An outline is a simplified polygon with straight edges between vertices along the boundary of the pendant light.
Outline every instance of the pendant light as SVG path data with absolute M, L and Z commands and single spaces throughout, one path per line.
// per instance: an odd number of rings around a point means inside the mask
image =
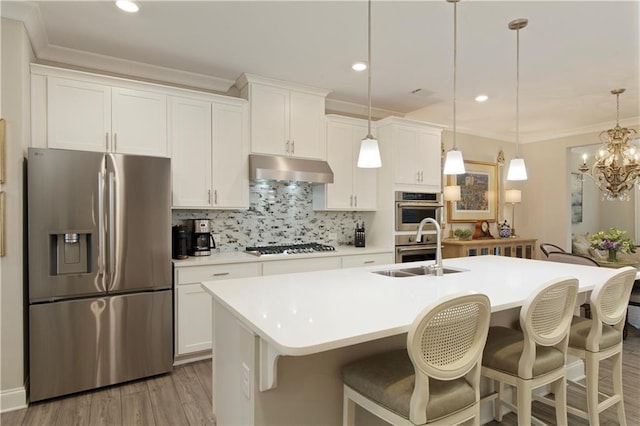
M 453 148 L 447 152 L 444 167 L 443 174 L 450 175 L 465 174 L 465 168 L 462 152 L 456 149 L 456 88 L 457 66 L 457 2 L 460 0 L 448 0 L 446 1 L 454 4 L 454 20 L 453 51 Z
M 368 71 L 368 134 L 362 139 L 357 163 L 357 167 L 362 168 L 377 168 L 381 167 L 381 158 L 377 140 L 371 135 L 371 0 L 368 0 L 368 60 L 367 58 L 368 65 L 367 69 Z
M 510 162 L 507 176 L 507 180 L 511 181 L 516 180 L 527 180 L 527 174 L 524 159 L 519 157 L 519 31 L 527 26 L 528 20 L 524 18 L 514 20 L 509 23 L 508 28 L 516 31 L 517 36 L 516 39 L 517 43 L 516 66 L 516 145 L 516 156 Z

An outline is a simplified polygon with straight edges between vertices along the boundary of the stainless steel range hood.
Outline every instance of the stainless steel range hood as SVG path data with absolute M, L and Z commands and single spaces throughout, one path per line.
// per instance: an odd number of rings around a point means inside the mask
M 329 165 L 326 161 L 305 159 L 282 156 L 262 155 L 251 154 L 249 157 L 250 179 L 261 179 L 278 180 L 297 181 L 319 183 L 334 183 L 334 178 L 333 173 Z

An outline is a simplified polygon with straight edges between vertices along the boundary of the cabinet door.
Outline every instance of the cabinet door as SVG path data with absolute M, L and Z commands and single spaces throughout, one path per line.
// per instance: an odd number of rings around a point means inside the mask
M 112 99 L 112 121 L 113 141 L 111 151 L 120 153 L 168 157 L 167 134 L 167 120 L 166 116 L 167 106 L 167 96 L 158 93 L 120 88 L 113 88 Z
M 325 123 L 325 112 L 324 97 L 317 95 L 292 91 L 290 94 L 290 147 L 289 154 L 297 157 L 325 159 L 326 138 L 324 133 Z
M 433 187 L 432 190 L 440 191 L 442 177 L 441 168 L 441 146 L 440 137 L 421 130 L 417 135 L 417 150 L 416 158 L 418 163 L 417 168 L 420 173 L 420 180 L 419 184 L 426 186 Z
M 177 342 L 176 355 L 182 355 L 194 352 L 206 350 L 211 350 L 212 346 L 211 319 L 211 296 L 203 290 L 199 283 L 176 286 L 177 296 L 177 309 L 176 326 Z
M 47 80 L 47 131 L 48 147 L 55 148 L 104 152 L 109 149 L 108 142 L 111 125 L 111 88 L 108 86 L 50 77 Z
M 331 209 L 351 210 L 353 207 L 353 177 L 354 161 L 352 144 L 353 136 L 353 126 L 345 123 L 335 122 L 329 122 L 327 125 L 327 160 L 334 174 L 334 183 L 330 184 L 326 184 L 326 208 Z
M 393 137 L 392 144 L 393 142 L 394 180 L 396 184 L 418 184 L 418 171 L 416 167 L 416 155 L 417 133 L 415 129 L 410 129 L 405 127 L 397 126 L 392 133 Z
M 220 208 L 249 208 L 248 154 L 247 121 L 246 107 L 226 104 L 213 104 L 213 191 L 213 206 Z
M 353 184 L 354 204 L 355 210 L 376 210 L 377 206 L 377 169 L 373 168 L 358 168 L 357 165 L 361 141 L 367 134 L 367 126 L 354 126 L 352 138 L 352 156 L 351 165 L 353 172 Z
M 287 150 L 289 138 L 289 119 L 290 115 L 289 90 L 285 89 L 257 84 L 252 84 L 251 89 L 251 115 L 250 119 L 251 125 L 251 151 L 255 153 L 260 153 L 280 155 L 284 155 L 288 154 Z
M 207 207 L 211 205 L 212 159 L 211 132 L 211 103 L 191 99 L 172 97 L 170 101 L 170 119 L 169 123 L 172 153 L 172 172 L 173 206 L 180 207 Z

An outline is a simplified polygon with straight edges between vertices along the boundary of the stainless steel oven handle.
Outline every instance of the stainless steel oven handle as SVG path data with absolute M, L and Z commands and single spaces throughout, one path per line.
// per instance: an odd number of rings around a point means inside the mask
M 422 251 L 436 251 L 437 247 L 438 246 L 432 245 L 419 246 L 415 245 L 417 246 L 412 246 L 396 247 L 396 251 L 399 253 L 413 252 Z
M 437 203 L 425 202 L 399 202 L 401 203 L 397 203 L 397 207 L 401 208 L 410 207 L 431 208 L 441 208 L 442 204 Z

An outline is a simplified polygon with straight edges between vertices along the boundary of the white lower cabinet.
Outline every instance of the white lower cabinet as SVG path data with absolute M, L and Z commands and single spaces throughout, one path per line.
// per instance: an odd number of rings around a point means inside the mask
M 394 256 L 392 252 L 387 253 L 363 254 L 359 255 L 345 256 L 342 257 L 342 268 L 361 267 L 365 266 L 369 266 L 379 264 L 390 264 L 394 263 Z
M 301 272 L 307 272 L 334 269 L 339 269 L 342 267 L 341 258 L 336 256 L 337 257 L 328 257 L 314 258 L 298 259 L 264 262 L 263 267 L 263 275 L 271 275 L 292 273 Z
M 200 282 L 236 278 L 261 276 L 261 265 L 257 263 L 240 263 L 236 264 L 184 267 L 177 267 L 174 274 L 175 286 L 175 354 L 176 358 L 182 357 L 199 352 L 212 349 L 211 316 L 211 296 L 202 289 Z

